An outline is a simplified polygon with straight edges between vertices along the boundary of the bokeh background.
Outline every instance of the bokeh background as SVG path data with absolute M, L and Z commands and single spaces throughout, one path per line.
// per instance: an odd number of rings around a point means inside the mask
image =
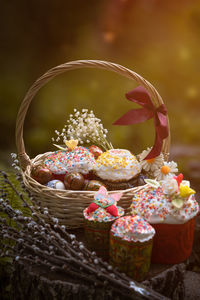
M 1 1 L 0 24 L 0 63 L 1 67 L 0 76 L 0 99 L 1 105 L 0 114 L 0 142 L 1 146 L 0 155 L 0 168 L 7 168 L 10 163 L 9 152 L 16 152 L 15 141 L 15 125 L 16 117 L 20 104 L 28 89 L 37 78 L 49 69 L 64 62 L 80 59 L 98 59 L 112 61 L 123 65 L 137 72 L 153 84 L 161 95 L 168 109 L 171 127 L 172 144 L 170 157 L 178 162 L 180 170 L 184 172 L 186 177 L 192 180 L 194 185 L 198 189 L 200 175 L 200 146 L 199 142 L 200 120 L 200 2 L 196 0 L 173 0 L 169 1 L 149 0 L 76 0 L 70 1 L 62 0 L 56 1 L 20 0 L 18 1 Z M 53 149 L 51 140 L 55 129 L 61 130 L 73 108 L 88 108 L 93 110 L 97 117 L 101 118 L 105 128 L 109 130 L 109 138 L 115 147 L 128 148 L 136 154 L 152 145 L 154 140 L 154 134 L 153 121 L 127 127 L 112 126 L 112 123 L 124 113 L 135 106 L 125 99 L 125 93 L 136 87 L 136 83 L 111 72 L 91 69 L 84 69 L 69 72 L 56 78 L 45 86 L 38 94 L 31 105 L 26 119 L 24 136 L 27 153 L 32 157 L 36 155 Z

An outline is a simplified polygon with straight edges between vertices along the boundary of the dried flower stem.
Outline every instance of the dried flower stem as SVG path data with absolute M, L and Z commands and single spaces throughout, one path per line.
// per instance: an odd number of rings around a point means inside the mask
M 7 185 L 8 184 L 33 213 L 34 217 L 27 217 L 18 211 L 13 209 L 6 198 L 6 193 L 2 192 L 2 198 L 0 198 L 0 210 L 16 223 L 16 228 L 11 227 L 6 218 L 0 218 L 0 255 L 13 258 L 20 263 L 26 263 L 29 265 L 36 266 L 40 265 L 41 267 L 48 268 L 50 272 L 53 272 L 66 275 L 66 280 L 70 280 L 84 282 L 91 286 L 95 283 L 98 286 L 108 286 L 122 296 L 126 295 L 126 300 L 130 294 L 130 299 L 134 299 L 135 296 L 147 299 L 151 299 L 152 292 L 141 285 L 133 282 L 126 275 L 122 274 L 87 249 L 82 242 L 77 241 L 75 236 L 66 231 L 64 227 L 59 225 L 58 220 L 50 216 L 47 209 L 42 210 L 37 206 L 37 210 L 29 205 L 22 193 L 18 192 L 11 182 L 6 174 L 1 172 Z M 42 214 L 49 218 L 50 224 L 46 223 L 45 220 L 38 215 L 38 211 Z M 160 299 L 160 296 L 153 292 L 155 299 Z M 8 244 L 9 239 L 12 243 Z

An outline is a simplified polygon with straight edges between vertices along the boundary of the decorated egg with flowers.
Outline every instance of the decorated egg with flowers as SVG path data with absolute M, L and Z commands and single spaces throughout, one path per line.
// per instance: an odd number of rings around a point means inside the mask
M 65 190 L 65 186 L 63 182 L 59 180 L 55 180 L 57 179 L 49 181 L 46 185 L 47 187 L 55 189 Z

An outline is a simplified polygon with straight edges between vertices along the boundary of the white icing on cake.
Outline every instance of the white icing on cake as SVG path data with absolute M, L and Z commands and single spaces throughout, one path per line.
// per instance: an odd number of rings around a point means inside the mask
M 133 196 L 133 201 L 131 206 L 131 210 L 132 214 L 136 214 L 142 217 L 152 224 L 160 223 L 171 224 L 181 224 L 185 223 L 197 215 L 199 211 L 199 206 L 195 199 L 194 195 L 189 196 L 184 202 L 182 207 L 179 209 L 174 206 L 172 202 L 174 198 L 170 195 L 166 195 L 163 191 L 162 187 L 155 189 L 150 187 L 146 189 L 138 192 Z
M 142 218 L 138 216 L 127 216 L 119 218 L 115 221 L 111 228 L 111 231 L 114 236 L 118 237 L 127 241 L 140 242 L 144 242 L 149 240 L 153 238 L 155 231 L 153 227 L 147 222 Z
M 89 214 L 87 212 L 87 207 L 83 212 L 84 218 L 90 221 L 101 222 L 108 222 L 113 221 L 120 217 L 124 215 L 124 209 L 118 206 L 115 207 L 117 207 L 118 215 L 117 217 L 112 216 L 109 212 L 107 212 L 104 208 L 100 207 L 93 212 Z
M 63 174 L 73 172 L 79 172 L 83 174 L 86 174 L 93 169 L 96 162 L 94 157 L 92 153 L 88 152 L 90 151 L 84 147 L 80 146 L 75 148 L 71 151 L 57 151 L 51 154 L 45 159 L 44 163 L 46 167 L 56 174 Z
M 101 154 L 98 158 L 94 169 L 97 176 L 104 180 L 108 180 L 114 182 L 127 181 L 137 176 L 141 172 L 141 168 L 139 163 L 134 155 L 130 153 L 130 151 L 123 149 L 111 149 Z

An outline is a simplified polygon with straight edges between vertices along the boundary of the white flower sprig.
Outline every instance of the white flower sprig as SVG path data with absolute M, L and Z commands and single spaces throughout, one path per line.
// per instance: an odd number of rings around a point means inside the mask
M 105 150 L 108 150 L 113 148 L 112 144 L 107 141 L 107 136 L 108 130 L 104 129 L 100 119 L 96 118 L 92 110 L 88 112 L 88 109 L 82 109 L 81 112 L 74 109 L 74 114 L 70 114 L 69 119 L 64 127 L 61 132 L 55 130 L 57 137 L 52 139 L 53 142 L 58 142 L 62 139 L 64 144 L 67 139 L 73 140 L 78 139 L 80 144 L 94 144 L 99 146 Z
M 138 156 L 141 168 L 147 173 L 150 178 L 155 178 L 159 180 L 163 180 L 168 177 L 172 177 L 178 172 L 177 163 L 173 162 L 175 161 L 168 162 L 164 161 L 164 157 L 162 153 L 158 156 L 154 158 L 145 160 L 145 158 L 150 152 L 152 148 L 148 148 L 141 153 Z

